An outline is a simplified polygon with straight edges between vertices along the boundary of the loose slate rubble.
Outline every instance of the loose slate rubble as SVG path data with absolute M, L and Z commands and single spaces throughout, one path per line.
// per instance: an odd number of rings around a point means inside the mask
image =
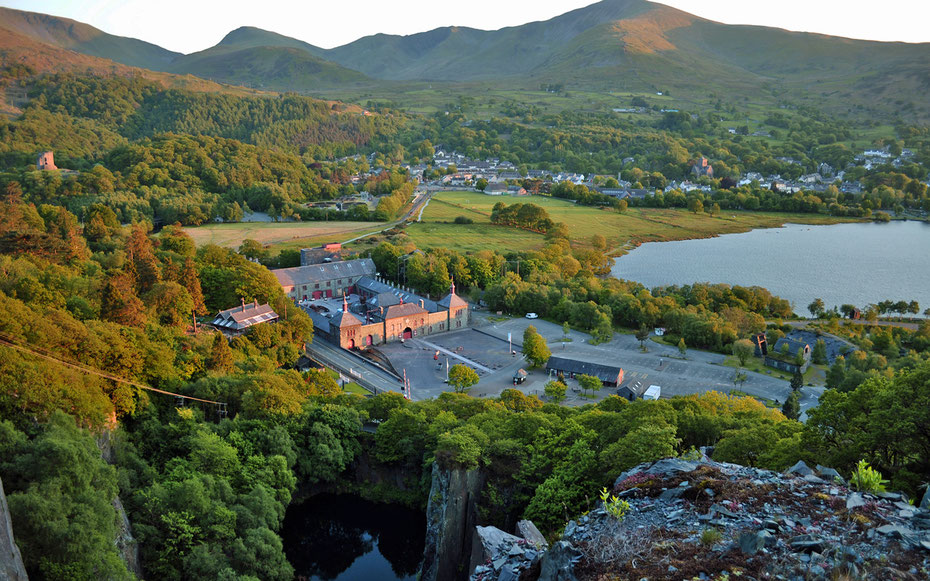
M 599 507 L 567 525 L 561 540 L 542 559 L 540 580 L 569 579 L 710 579 L 733 578 L 826 581 L 832 579 L 930 579 L 930 510 L 910 505 L 901 493 L 870 494 L 850 490 L 836 471 L 819 465 L 815 470 L 800 462 L 784 473 L 704 460 L 696 461 L 668 459 L 638 466 L 619 477 L 613 491 L 631 504 L 628 513 L 621 522 Z
M 538 578 L 541 559 L 548 546 L 545 539 L 531 521 L 520 521 L 517 531 L 524 537 L 509 534 L 493 526 L 476 526 L 471 563 L 474 565 L 470 579 L 474 581 L 514 581 Z

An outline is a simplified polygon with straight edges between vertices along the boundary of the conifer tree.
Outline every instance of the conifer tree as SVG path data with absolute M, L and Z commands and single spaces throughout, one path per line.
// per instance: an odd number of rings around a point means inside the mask
M 109 278 L 104 287 L 101 298 L 101 318 L 124 325 L 133 326 L 142 326 L 145 322 L 144 305 L 137 295 L 133 285 L 133 279 L 129 274 L 121 272 Z
M 792 391 L 789 395 L 782 407 L 782 412 L 785 416 L 787 418 L 791 420 L 798 420 L 800 416 L 799 391 Z
M 142 226 L 134 225 L 126 245 L 126 250 L 132 274 L 134 275 L 136 288 L 139 293 L 147 292 L 157 283 L 161 280 L 158 262 L 154 254 L 151 242 Z
M 208 362 L 208 369 L 225 373 L 230 371 L 234 367 L 233 355 L 232 351 L 225 337 L 220 333 L 215 333 L 210 356 Z
M 203 316 L 209 312 L 206 307 L 198 273 L 193 261 L 189 256 L 185 262 L 180 272 L 179 281 L 187 290 L 194 304 L 194 313 Z

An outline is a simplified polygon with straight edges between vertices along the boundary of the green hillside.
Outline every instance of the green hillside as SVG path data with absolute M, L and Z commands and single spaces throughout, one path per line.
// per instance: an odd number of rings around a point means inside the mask
M 223 82 L 284 91 L 293 90 L 311 90 L 323 87 L 352 85 L 369 81 L 365 75 L 320 58 L 298 48 L 266 46 L 245 47 L 218 45 L 204 51 L 180 57 L 170 67 L 171 71 L 180 74 L 190 74 Z
M 200 52 L 179 56 L 170 66 L 170 71 L 182 74 L 189 74 L 236 84 L 242 84 L 279 90 L 313 90 L 325 87 L 352 85 L 369 81 L 363 74 L 320 58 L 323 49 L 286 36 L 252 27 L 240 27 L 227 35 L 215 46 Z

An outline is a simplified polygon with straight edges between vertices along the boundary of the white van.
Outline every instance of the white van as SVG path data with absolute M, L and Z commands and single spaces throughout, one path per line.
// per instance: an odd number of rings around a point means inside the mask
M 642 397 L 643 400 L 658 400 L 661 395 L 661 387 L 657 385 L 650 385 L 644 393 Z

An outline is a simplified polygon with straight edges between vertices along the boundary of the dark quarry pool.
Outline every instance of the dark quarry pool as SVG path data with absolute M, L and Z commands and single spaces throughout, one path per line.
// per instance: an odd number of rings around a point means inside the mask
M 424 548 L 425 518 L 423 513 L 398 506 L 372 503 L 355 496 L 326 494 L 315 496 L 301 503 L 292 505 L 287 509 L 281 533 L 287 558 L 295 569 L 295 579 L 302 580 L 348 581 L 387 580 L 414 580 L 422 558 Z

